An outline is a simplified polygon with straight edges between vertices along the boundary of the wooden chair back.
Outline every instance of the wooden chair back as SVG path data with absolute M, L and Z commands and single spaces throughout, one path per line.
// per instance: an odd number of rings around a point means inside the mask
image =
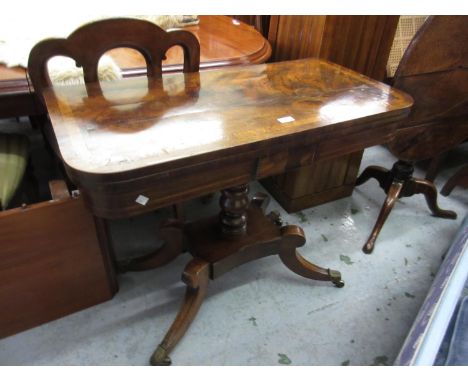
M 195 72 L 199 71 L 200 55 L 200 46 L 196 36 L 189 32 L 181 30 L 165 31 L 153 23 L 144 20 L 128 18 L 114 18 L 89 23 L 79 28 L 66 38 L 56 38 L 44 40 L 35 45 L 30 53 L 28 63 L 28 72 L 36 94 L 42 100 L 42 89 L 52 85 L 48 74 L 47 62 L 54 56 L 65 56 L 73 59 L 79 67 L 83 68 L 84 79 L 85 83 L 98 82 L 98 63 L 102 55 L 111 49 L 124 47 L 134 49 L 141 53 L 146 62 L 148 77 L 162 77 L 162 62 L 165 58 L 165 53 L 171 46 L 178 45 L 182 47 L 184 54 L 184 72 Z
M 414 105 L 408 118 L 392 142 L 388 146 L 392 153 L 400 159 L 408 161 L 416 161 L 431 158 L 456 146 L 468 138 L 468 16 L 430 16 L 414 37 L 407 49 L 395 74 L 393 86 L 406 92 L 414 98 Z

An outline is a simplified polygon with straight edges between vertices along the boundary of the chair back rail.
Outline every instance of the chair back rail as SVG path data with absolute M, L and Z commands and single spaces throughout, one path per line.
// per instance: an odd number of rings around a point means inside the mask
M 56 38 L 44 40 L 35 45 L 30 53 L 28 63 L 28 72 L 37 96 L 42 100 L 42 90 L 52 85 L 48 74 L 47 62 L 54 56 L 65 56 L 74 60 L 78 66 L 83 68 L 84 78 L 85 83 L 98 82 L 98 63 L 103 54 L 110 50 L 123 47 L 135 49 L 145 58 L 147 69 L 147 77 L 162 77 L 162 62 L 165 58 L 166 51 L 174 45 L 178 45 L 182 47 L 184 54 L 184 72 L 198 72 L 200 62 L 200 46 L 196 36 L 187 31 L 179 30 L 165 31 L 153 23 L 145 20 L 128 18 L 112 18 L 89 23 L 79 28 L 66 38 Z

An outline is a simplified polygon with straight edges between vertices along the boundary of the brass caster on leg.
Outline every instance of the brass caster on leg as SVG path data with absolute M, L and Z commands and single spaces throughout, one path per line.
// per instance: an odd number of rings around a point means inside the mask
M 153 366 L 170 366 L 172 362 L 169 356 L 168 357 L 168 353 L 160 344 L 156 350 L 155 350 L 150 359 L 150 364 Z
M 341 278 L 341 273 L 338 271 L 329 269 L 328 272 L 332 282 L 337 288 L 341 288 L 345 286 L 345 285 L 344 281 Z
M 362 251 L 366 254 L 371 254 L 373 252 L 375 240 L 371 240 L 373 241 L 369 241 L 363 246 Z

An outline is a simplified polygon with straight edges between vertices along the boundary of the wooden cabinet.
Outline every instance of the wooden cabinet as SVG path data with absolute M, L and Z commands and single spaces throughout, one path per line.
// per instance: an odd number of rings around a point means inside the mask
M 312 57 L 318 57 L 332 61 L 381 81 L 385 79 L 386 65 L 398 22 L 399 16 L 271 16 L 268 37 L 273 50 L 271 61 L 281 61 Z M 293 212 L 351 195 L 359 168 L 363 152 L 359 151 L 333 160 L 319 160 L 311 165 L 292 170 L 282 175 L 269 178 L 262 181 L 264 185 L 288 212 Z
M 109 258 L 100 247 L 93 217 L 85 207 L 81 197 L 72 197 L 55 186 L 55 196 L 52 200 L 0 212 L 0 338 L 8 336 L 91 306 L 112 298 L 118 288 Z

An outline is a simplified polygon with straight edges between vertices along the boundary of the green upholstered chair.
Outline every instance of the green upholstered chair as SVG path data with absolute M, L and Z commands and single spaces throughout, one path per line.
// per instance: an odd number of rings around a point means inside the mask
M 0 207 L 3 211 L 8 207 L 23 178 L 28 160 L 29 142 L 26 136 L 16 134 L 0 134 Z

